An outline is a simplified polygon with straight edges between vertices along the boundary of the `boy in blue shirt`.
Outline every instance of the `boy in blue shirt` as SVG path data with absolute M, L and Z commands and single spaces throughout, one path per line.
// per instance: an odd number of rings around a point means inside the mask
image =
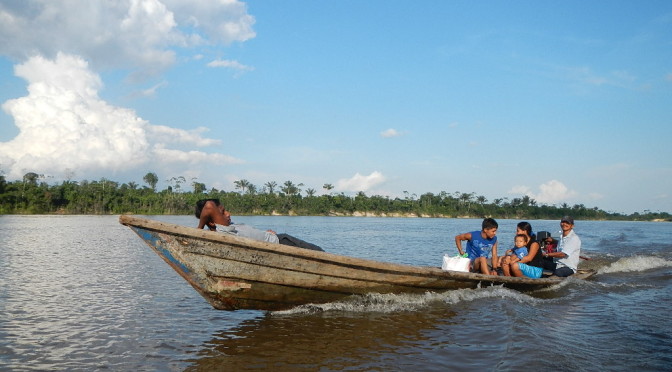
M 498 268 L 497 245 L 497 239 L 496 234 L 498 227 L 498 223 L 493 218 L 485 218 L 482 223 L 482 230 L 464 233 L 455 236 L 455 241 L 459 254 L 463 255 L 462 241 L 467 241 L 466 252 L 471 262 L 471 271 L 489 275 L 497 275 L 496 269 Z M 492 268 L 488 267 L 487 259 L 491 255 Z

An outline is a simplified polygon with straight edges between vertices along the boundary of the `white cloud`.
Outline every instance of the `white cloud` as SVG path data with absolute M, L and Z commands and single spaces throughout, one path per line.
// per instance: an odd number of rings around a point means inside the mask
M 220 67 L 232 69 L 239 72 L 252 71 L 255 69 L 253 67 L 242 64 L 240 62 L 233 60 L 218 60 L 220 59 L 209 62 L 207 65 L 209 67 Z
M 146 164 L 159 165 L 198 159 L 202 161 L 207 157 L 222 164 L 237 163 L 241 160 L 220 154 L 209 154 L 168 149 L 165 144 L 172 143 L 207 145 L 218 144 L 215 140 L 203 138 L 200 134 L 206 130 L 202 127 L 192 131 L 152 125 L 136 115 L 133 110 L 113 106 L 99 98 L 98 92 L 102 85 L 100 77 L 89 69 L 87 62 L 80 57 L 59 53 L 54 61 L 35 56 L 22 64 L 15 66 L 16 75 L 28 81 L 28 95 L 5 102 L 2 107 L 13 119 L 20 132 L 12 141 L 0 143 L 0 165 L 10 179 L 20 179 L 27 171 L 58 176 L 74 169 L 82 173 L 89 171 L 120 171 L 136 169 Z
M 335 188 L 338 191 L 351 191 L 356 192 L 363 191 L 367 191 L 373 187 L 386 181 L 386 179 L 383 174 L 377 171 L 373 171 L 369 176 L 363 176 L 357 173 L 351 178 L 338 180 L 336 183 Z
M 147 130 L 153 139 L 159 142 L 174 143 L 183 143 L 201 147 L 215 145 L 222 143 L 220 140 L 210 139 L 202 137 L 201 134 L 210 130 L 204 127 L 200 127 L 194 130 L 189 131 L 158 125 L 148 126 Z
M 162 88 L 168 85 L 167 81 L 163 81 L 151 87 L 142 91 L 139 96 L 148 97 L 153 97 L 156 95 L 156 91 L 160 88 Z
M 21 60 L 37 55 L 53 58 L 60 52 L 82 56 L 96 67 L 128 68 L 137 69 L 139 75 L 155 74 L 175 62 L 175 53 L 171 48 L 191 47 L 206 44 L 227 44 L 237 41 L 244 41 L 256 36 L 252 28 L 256 20 L 248 14 L 246 4 L 236 0 L 218 1 L 196 0 L 191 1 L 171 0 L 119 0 L 115 1 L 47 0 L 24 0 L 11 2 L 0 2 L 0 54 Z
M 518 195 L 529 195 L 531 192 L 530 188 L 526 186 L 518 185 L 519 186 L 515 186 L 507 193 L 511 194 Z
M 179 163 L 199 164 L 204 162 L 215 163 L 220 165 L 227 164 L 241 164 L 245 162 L 234 157 L 222 154 L 213 154 L 200 151 L 183 151 L 171 149 L 166 149 L 163 144 L 158 144 L 154 146 L 153 153 L 159 158 L 170 159 L 170 162 Z
M 569 189 L 561 182 L 557 180 L 551 180 L 539 186 L 539 193 L 534 193 L 528 186 L 515 186 L 508 192 L 511 194 L 526 195 L 540 203 L 547 204 L 554 204 L 560 202 L 565 202 L 570 199 L 575 197 L 578 194 L 574 191 Z
M 398 137 L 402 135 L 400 132 L 395 129 L 391 128 L 380 133 L 381 137 L 386 138 Z
M 201 29 L 211 42 L 229 44 L 238 41 L 244 41 L 255 37 L 257 35 L 252 28 L 255 22 L 255 18 L 247 13 L 247 5 L 237 0 L 222 0 L 218 1 L 206 0 L 192 0 L 188 1 L 180 0 L 162 0 L 174 13 L 179 24 L 190 27 L 195 27 Z

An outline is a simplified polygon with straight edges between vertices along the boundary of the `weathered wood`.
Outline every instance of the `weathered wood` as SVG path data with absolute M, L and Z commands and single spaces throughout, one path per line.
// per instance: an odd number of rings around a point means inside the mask
M 413 266 L 375 261 L 263 242 L 220 233 L 124 215 L 120 217 L 120 223 L 128 226 L 142 238 L 156 253 L 188 282 L 216 309 L 228 310 L 245 309 L 278 310 L 286 309 L 302 304 L 331 302 L 350 295 L 370 293 L 418 293 L 466 288 L 475 288 L 480 285 L 501 285 L 520 290 L 530 290 L 560 283 L 564 278 L 542 278 L 538 279 L 495 276 L 472 273 L 445 271 L 437 267 Z M 596 273 L 592 270 L 578 272 L 574 277 L 585 279 Z

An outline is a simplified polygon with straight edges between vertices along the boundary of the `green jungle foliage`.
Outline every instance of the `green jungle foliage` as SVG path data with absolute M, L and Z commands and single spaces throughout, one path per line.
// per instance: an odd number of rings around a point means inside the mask
M 650 221 L 655 220 L 672 221 L 670 213 L 645 211 L 628 215 L 587 207 L 582 204 L 572 206 L 564 204 L 558 206 L 540 205 L 533 199 L 527 196 L 512 199 L 504 198 L 489 201 L 484 197 L 471 193 L 453 192 L 426 193 L 419 196 L 405 192 L 403 198 L 391 198 L 377 195 L 367 196 L 363 191 L 351 196 L 341 193 L 329 193 L 334 187 L 330 184 L 323 185 L 326 194 L 318 196 L 313 188 L 302 190 L 303 184 L 287 181 L 280 185 L 273 181 L 265 183 L 261 190 L 246 180 L 240 180 L 233 183 L 237 191 L 208 190 L 204 184 L 193 181 L 188 189 L 184 187 L 187 183 L 184 177 L 174 177 L 168 180 L 169 186 L 164 190 L 156 191 L 157 177 L 155 173 L 148 173 L 143 179 L 147 186 L 140 186 L 134 182 L 120 184 L 104 178 L 97 181 L 64 181 L 59 184 L 50 185 L 44 181 L 44 176 L 28 172 L 21 181 L 7 182 L 4 176 L 0 175 L 0 214 L 108 214 L 181 215 L 192 214 L 196 200 L 208 198 L 218 198 L 233 215 L 313 215 L 317 216 L 340 215 L 409 216 L 454 218 L 463 217 L 481 218 L 486 217 L 520 219 L 558 219 L 568 214 L 579 220 L 635 220 Z

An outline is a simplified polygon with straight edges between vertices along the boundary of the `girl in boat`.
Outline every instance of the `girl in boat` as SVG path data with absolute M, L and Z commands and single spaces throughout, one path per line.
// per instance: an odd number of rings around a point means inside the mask
M 526 276 L 532 278 L 539 278 L 542 276 L 543 268 L 543 258 L 539 243 L 536 240 L 532 232 L 532 226 L 527 222 L 520 222 L 517 226 L 517 234 L 521 234 L 527 236 L 527 246 L 528 253 L 518 261 L 506 264 L 502 264 L 502 271 L 505 276 L 512 276 L 519 277 Z

